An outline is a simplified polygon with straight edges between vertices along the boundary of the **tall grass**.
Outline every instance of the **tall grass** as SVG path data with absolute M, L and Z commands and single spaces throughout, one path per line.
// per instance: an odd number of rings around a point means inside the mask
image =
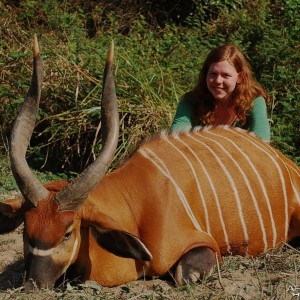
M 53 172 L 79 172 L 96 157 L 100 150 L 100 102 L 102 86 L 102 76 L 107 49 L 112 39 L 116 44 L 114 69 L 120 116 L 120 139 L 113 168 L 126 158 L 144 138 L 170 126 L 178 102 L 181 96 L 195 84 L 201 64 L 210 49 L 222 43 L 229 42 L 237 43 L 248 56 L 257 78 L 268 89 L 273 101 L 269 109 L 274 144 L 285 154 L 300 164 L 300 143 L 299 132 L 300 126 L 299 75 L 298 67 L 295 63 L 299 48 L 299 23 L 294 11 L 295 1 L 291 0 L 285 2 L 264 0 L 256 2 L 250 1 L 235 1 L 228 5 L 220 1 L 191 2 L 195 10 L 179 21 L 162 19 L 162 14 L 158 14 L 160 19 L 155 19 L 157 10 L 145 13 L 143 1 L 126 11 L 126 1 L 119 7 L 102 2 L 84 4 L 79 1 L 40 1 L 27 0 L 15 5 L 0 3 L 1 38 L 0 42 L 1 66 L 0 96 L 4 105 L 0 106 L 1 150 L 5 155 L 7 148 L 7 142 L 11 125 L 30 83 L 32 37 L 34 32 L 38 33 L 44 65 L 44 81 L 38 121 L 31 143 L 28 159 L 32 167 Z M 176 5 L 175 10 L 180 11 Z

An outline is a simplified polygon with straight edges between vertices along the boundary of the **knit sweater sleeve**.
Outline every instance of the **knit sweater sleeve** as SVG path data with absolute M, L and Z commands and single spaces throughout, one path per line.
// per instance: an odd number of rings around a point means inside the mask
M 171 132 L 184 130 L 188 130 L 192 128 L 192 105 L 187 101 L 185 96 L 184 95 L 178 105 L 173 121 L 171 127 Z
M 260 96 L 255 99 L 253 103 L 253 107 L 250 114 L 250 119 L 249 130 L 252 131 L 259 137 L 263 140 L 267 142 L 270 142 L 271 135 L 270 126 L 267 115 L 267 108 L 265 100 L 262 96 Z

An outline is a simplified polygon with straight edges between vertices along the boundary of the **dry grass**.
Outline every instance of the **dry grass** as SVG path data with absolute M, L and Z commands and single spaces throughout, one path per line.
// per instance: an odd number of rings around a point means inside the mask
M 0 236 L 0 299 L 22 299 L 26 300 L 41 299 L 63 299 L 67 300 L 82 299 L 128 299 L 132 300 L 139 299 L 244 299 L 297 299 L 293 295 L 293 288 L 300 285 L 299 275 L 300 271 L 300 251 L 285 244 L 279 249 L 265 253 L 255 258 L 246 258 L 238 256 L 225 257 L 222 265 L 216 267 L 213 274 L 198 285 L 179 287 L 174 286 L 173 282 L 155 278 L 135 281 L 115 288 L 108 288 L 100 286 L 93 282 L 87 282 L 83 284 L 77 284 L 66 281 L 55 290 L 38 290 L 28 294 L 23 291 L 24 270 L 22 228 L 19 228 L 14 232 Z M 16 191 L 8 192 L 10 197 L 14 196 Z
M 7 299 L 73 299 L 186 299 L 295 299 L 292 294 L 297 292 L 294 287 L 300 284 L 298 276 L 300 259 L 299 251 L 287 245 L 275 251 L 270 251 L 256 258 L 232 257 L 225 257 L 222 265 L 215 268 L 215 272 L 198 285 L 179 287 L 175 287 L 171 281 L 167 281 L 156 278 L 136 281 L 114 288 L 102 287 L 91 281 L 84 284 L 76 284 L 66 282 L 55 290 L 37 290 L 32 293 L 25 293 L 22 288 L 24 264 L 22 258 L 22 230 L 20 229 L 15 232 L 1 237 L 0 242 L 0 248 L 2 255 L 0 262 L 2 272 L 0 276 L 0 299 Z
M 32 146 L 29 150 L 29 155 L 37 168 L 57 172 L 80 172 L 93 161 L 101 149 L 100 123 L 100 102 L 102 90 L 102 76 L 108 47 L 111 41 L 109 37 L 93 40 L 87 40 L 84 35 L 80 35 L 75 39 L 69 39 L 64 33 L 50 31 L 40 28 L 38 35 L 44 68 L 44 74 L 42 94 L 38 119 L 32 138 Z M 166 83 L 163 72 L 159 71 L 161 67 L 158 62 L 139 54 L 129 53 L 127 48 L 116 41 L 116 46 L 114 66 L 117 88 L 120 123 L 120 130 L 119 143 L 113 168 L 127 157 L 142 139 L 170 125 L 175 107 L 175 103 L 171 103 L 165 96 L 167 90 L 174 90 L 173 86 Z M 0 9 L 3 13 L 0 16 L 1 23 L 5 24 L 2 31 L 2 43 L 0 48 L 1 64 L 4 68 L 0 68 L 1 88 L 0 94 L 4 105 L 0 107 L 1 116 L 0 125 L 1 132 L 0 139 L 0 150 L 7 152 L 7 142 L 11 120 L 15 116 L 27 92 L 30 82 L 32 63 L 32 32 L 22 30 L 17 9 L 0 2 Z M 39 19 L 46 18 L 40 11 Z

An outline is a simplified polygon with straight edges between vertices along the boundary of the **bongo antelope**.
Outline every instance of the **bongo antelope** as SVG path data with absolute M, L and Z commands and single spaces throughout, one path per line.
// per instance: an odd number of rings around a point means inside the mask
M 27 96 L 13 126 L 10 143 L 10 156 L 12 171 L 23 197 L 22 199 L 11 199 L 0 203 L 0 231 L 4 233 L 13 230 L 24 222 L 24 255 L 26 276 L 25 288 L 29 290 L 36 284 L 40 288 L 53 286 L 60 276 L 66 272 L 72 277 L 79 276 L 82 281 L 93 280 L 104 286 L 117 286 L 145 276 L 162 276 L 170 273 L 178 285 L 195 282 L 205 274 L 211 273 L 217 261 L 221 262 L 223 254 L 255 256 L 294 238 L 300 236 L 300 170 L 298 166 L 275 149 L 252 134 L 241 129 L 225 126 L 197 128 L 192 131 L 168 134 L 164 132 L 145 141 L 127 162 L 112 172 L 105 174 L 113 158 L 118 141 L 118 119 L 117 102 L 112 71 L 113 47 L 109 50 L 104 76 L 102 105 L 103 149 L 98 158 L 72 182 L 56 181 L 43 185 L 29 168 L 25 156 L 35 123 L 40 97 L 42 81 L 42 66 L 37 39 L 35 35 L 34 50 L 34 64 L 32 82 Z

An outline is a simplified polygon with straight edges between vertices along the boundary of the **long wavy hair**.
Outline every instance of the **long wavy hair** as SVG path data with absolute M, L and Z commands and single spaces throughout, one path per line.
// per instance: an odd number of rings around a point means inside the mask
M 202 124 L 209 125 L 214 123 L 215 117 L 215 104 L 214 99 L 207 86 L 206 81 L 208 70 L 211 64 L 214 63 L 226 60 L 235 67 L 236 71 L 241 74 L 241 82 L 237 84 L 230 98 L 235 107 L 236 119 L 239 122 L 243 125 L 245 124 L 247 115 L 252 107 L 254 99 L 259 96 L 263 96 L 267 103 L 269 103 L 269 96 L 260 84 L 256 82 L 253 75 L 249 64 L 242 52 L 237 46 L 230 44 L 226 44 L 213 49 L 208 55 L 199 74 L 198 80 L 194 89 L 186 94 L 187 101 L 191 102 L 194 108 L 194 114 L 193 118 L 201 120 Z

